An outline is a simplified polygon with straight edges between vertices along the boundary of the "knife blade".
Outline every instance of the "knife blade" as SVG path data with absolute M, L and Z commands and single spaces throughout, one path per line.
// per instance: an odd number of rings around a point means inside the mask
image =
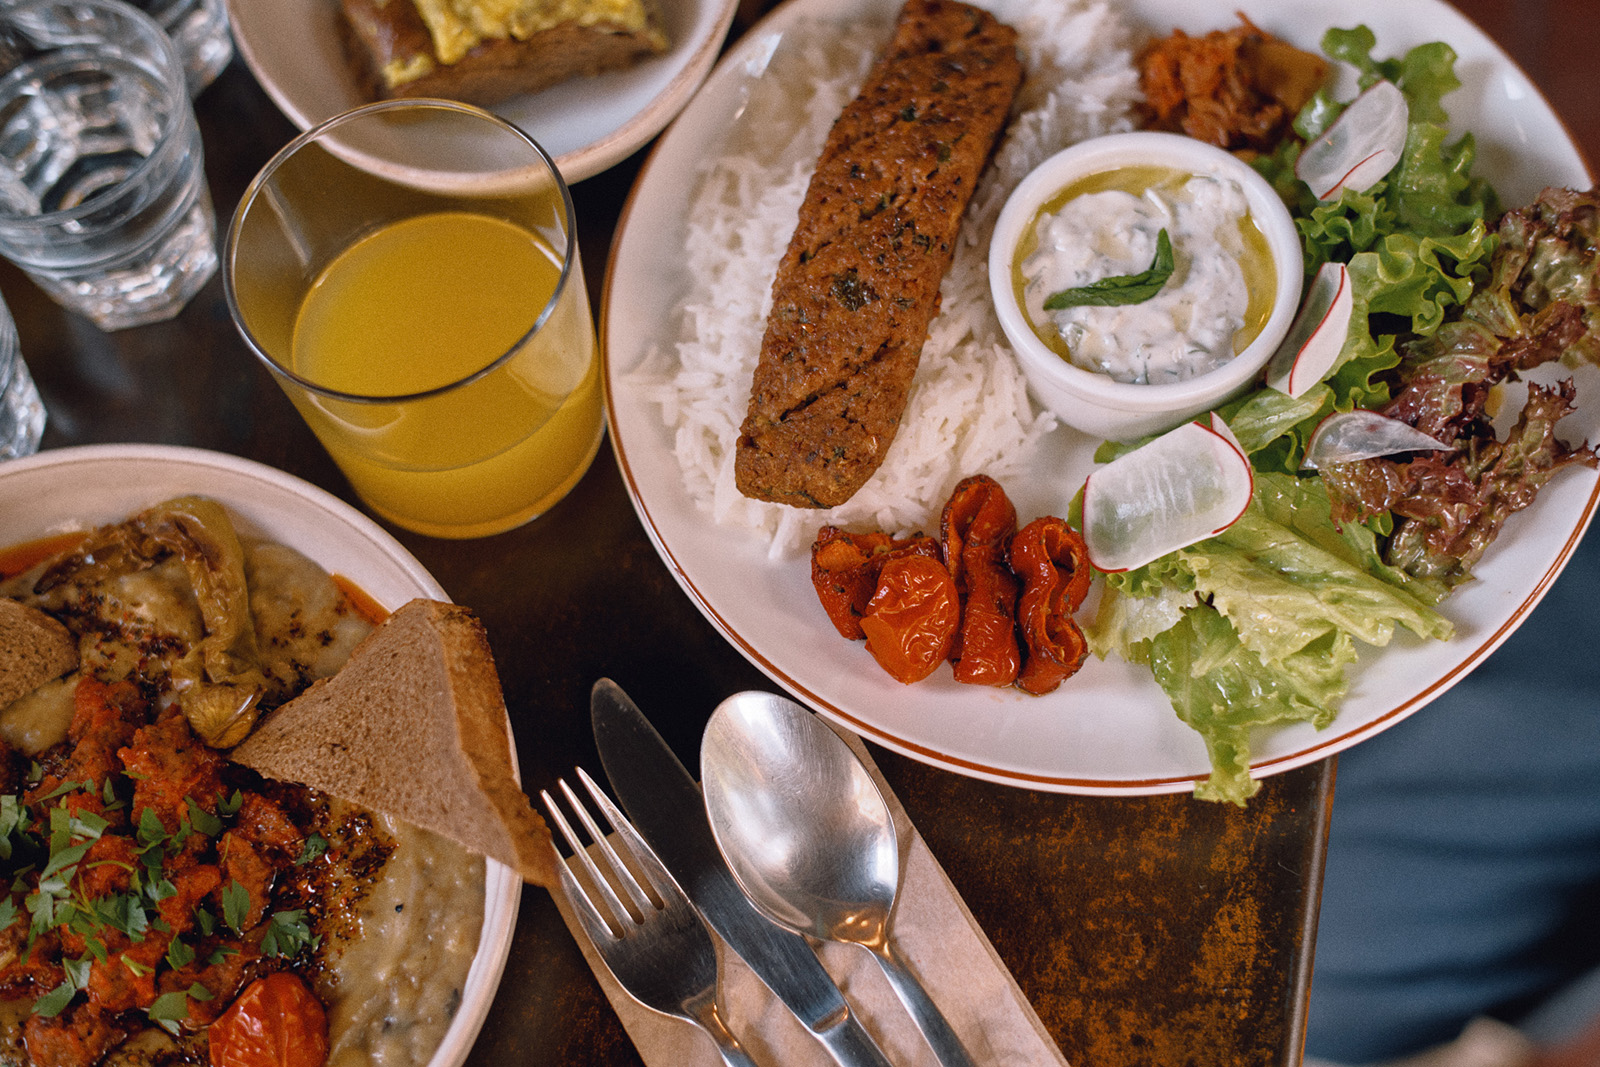
M 591 694 L 592 727 L 603 767 L 622 808 L 710 925 L 842 1067 L 891 1067 L 803 937 L 775 925 L 759 913 L 738 887 L 713 838 L 698 784 L 632 700 L 610 678 L 597 680 Z

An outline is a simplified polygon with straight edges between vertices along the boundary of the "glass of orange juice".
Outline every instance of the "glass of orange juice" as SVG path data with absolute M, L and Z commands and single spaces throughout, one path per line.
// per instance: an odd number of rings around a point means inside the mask
M 372 511 L 401 526 L 433 536 L 463 538 L 491 535 L 527 522 L 554 504 L 581 478 L 597 451 L 603 426 L 594 326 L 579 260 L 570 193 L 545 149 L 516 127 L 478 108 L 440 100 L 395 100 L 355 109 L 309 130 L 277 153 L 247 189 L 229 228 L 224 255 L 224 288 L 235 323 Z

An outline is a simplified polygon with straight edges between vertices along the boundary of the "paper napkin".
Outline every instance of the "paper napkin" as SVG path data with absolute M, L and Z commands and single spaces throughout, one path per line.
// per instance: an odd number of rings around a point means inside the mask
M 985 1067 L 1041 1067 L 1066 1061 L 905 813 L 858 737 L 835 728 L 867 766 L 893 810 L 900 845 L 901 886 L 891 925 L 891 939 L 950 1022 L 976 1063 Z M 724 1020 L 752 1058 L 764 1067 L 830 1067 L 834 1063 L 822 1047 L 731 951 L 718 941 L 722 972 L 718 1001 Z M 824 942 L 818 954 L 863 1024 L 895 1067 L 938 1067 L 937 1062 L 866 948 Z M 722 1062 L 711 1039 L 692 1024 L 648 1010 L 621 989 L 574 920 L 569 902 L 557 891 L 557 906 L 648 1067 L 718 1067 Z

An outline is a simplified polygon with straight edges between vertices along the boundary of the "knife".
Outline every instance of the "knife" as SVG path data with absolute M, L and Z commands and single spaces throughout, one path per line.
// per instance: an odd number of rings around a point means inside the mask
M 613 681 L 603 678 L 594 684 L 591 696 L 592 726 L 602 764 L 622 808 L 710 925 L 842 1067 L 892 1067 L 864 1029 L 805 939 L 768 921 L 743 894 L 721 856 L 711 832 L 700 790 L 694 779 L 630 698 Z

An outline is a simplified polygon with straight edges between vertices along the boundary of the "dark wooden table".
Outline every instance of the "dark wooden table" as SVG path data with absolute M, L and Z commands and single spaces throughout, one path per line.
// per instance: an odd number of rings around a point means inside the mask
M 1090 798 L 1040 793 L 980 783 L 875 748 L 883 772 L 1070 1061 L 1083 1067 L 1294 1064 L 1300 1060 L 1321 874 L 1334 779 L 1333 760 L 1271 778 L 1245 811 L 1185 798 Z M 677 587 L 638 525 L 609 449 L 604 449 L 583 482 L 550 513 L 521 529 L 476 542 L 450 542 L 394 531 L 455 599 L 477 610 L 491 634 L 530 792 L 578 765 L 598 768 L 585 710 L 593 680 L 610 675 L 633 695 L 691 767 L 706 714 L 728 692 L 771 684 L 718 635 Z M 10 265 L 0 265 L 0 285 L 50 413 L 45 448 L 100 442 L 161 442 L 210 448 L 262 461 L 355 500 L 341 474 L 234 332 L 216 279 L 171 323 L 108 335 L 57 308 Z M 531 1065 L 638 1064 L 639 1060 L 543 890 L 526 892 L 506 977 L 470 1062 Z M 1592 66 L 1600 45 L 1594 0 L 1471 0 L 1460 5 L 1527 67 L 1587 148 L 1600 144 L 1600 106 Z M 211 191 L 224 226 L 250 177 L 295 131 L 237 61 L 198 101 Z M 612 229 L 644 153 L 574 188 L 591 291 L 598 302 Z

